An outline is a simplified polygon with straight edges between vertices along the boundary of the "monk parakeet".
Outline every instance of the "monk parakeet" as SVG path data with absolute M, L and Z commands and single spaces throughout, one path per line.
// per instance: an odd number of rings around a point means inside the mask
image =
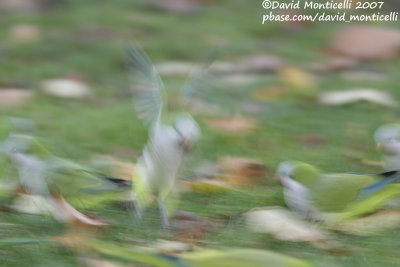
M 2 129 L 2 139 L 0 145 L 0 150 L 3 156 L 9 160 L 17 169 L 19 176 L 20 182 L 24 189 L 30 193 L 42 195 L 48 195 L 49 191 L 45 180 L 46 166 L 45 161 L 49 155 L 49 153 L 39 141 L 31 134 L 35 127 L 34 123 L 30 120 L 10 117 L 1 118 L 0 124 Z
M 377 130 L 374 137 L 379 151 L 383 154 L 382 158 L 384 162 L 384 168 L 389 171 L 396 170 L 400 169 L 400 124 L 389 124 L 379 127 Z
M 135 83 L 137 87 L 141 88 L 140 92 L 134 97 L 134 106 L 138 115 L 148 126 L 148 142 L 143 151 L 142 157 L 138 159 L 137 163 L 136 170 L 133 176 L 133 185 L 135 209 L 140 218 L 142 211 L 149 203 L 152 195 L 156 197 L 160 212 L 163 227 L 168 227 L 168 211 L 165 203 L 172 203 L 171 196 L 175 186 L 175 183 L 178 173 L 186 154 L 200 137 L 201 133 L 198 125 L 189 113 L 182 111 L 175 113 L 168 109 L 167 96 L 164 86 L 155 68 L 143 50 L 137 44 L 130 49 L 130 62 L 129 67 Z M 188 83 L 189 87 L 192 85 Z
M 84 194 L 83 190 L 89 186 L 96 189 L 102 187 L 107 189 L 107 192 L 114 193 L 121 190 L 108 180 L 97 176 L 87 168 L 79 164 L 55 156 L 49 152 L 38 138 L 32 135 L 35 125 L 31 120 L 10 117 L 0 118 L 0 152 L 3 162 L 2 167 L 10 166 L 15 168 L 18 172 L 19 184 L 19 191 L 25 193 L 16 199 L 17 204 L 12 206 L 17 210 L 25 212 L 41 213 L 50 213 L 58 220 L 65 221 L 64 208 L 70 206 L 63 197 L 66 197 L 76 203 L 83 203 L 85 207 L 100 201 L 98 194 Z M 14 197 L 16 188 L 11 188 L 6 194 Z M 33 209 L 27 206 L 31 205 Z
M 400 184 L 395 182 L 400 181 L 400 172 L 394 171 L 376 175 L 347 173 L 327 174 L 322 174 L 318 169 L 311 165 L 306 163 L 294 161 L 283 162 L 278 166 L 277 173 L 284 188 L 284 195 L 285 201 L 290 208 L 296 211 L 305 218 L 330 222 L 340 221 L 345 220 L 371 212 L 379 208 L 389 199 L 396 195 L 400 194 Z

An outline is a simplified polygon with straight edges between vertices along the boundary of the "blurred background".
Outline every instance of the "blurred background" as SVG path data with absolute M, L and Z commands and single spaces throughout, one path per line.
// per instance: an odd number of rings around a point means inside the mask
M 302 22 L 269 22 L 262 25 L 262 15 L 270 12 L 262 8 L 261 1 L 217 0 L 166 0 L 162 1 L 128 0 L 105 1 L 101 0 L 0 0 L 0 115 L 26 118 L 36 122 L 35 135 L 45 140 L 46 147 L 55 155 L 88 165 L 101 161 L 112 162 L 111 172 L 115 177 L 130 179 L 131 171 L 147 140 L 147 129 L 134 114 L 132 98 L 137 88 L 129 82 L 126 48 L 135 41 L 141 45 L 158 69 L 170 93 L 169 106 L 174 107 L 179 101 L 179 89 L 188 75 L 202 64 L 210 53 L 215 53 L 215 60 L 210 68 L 213 78 L 204 98 L 194 98 L 189 110 L 201 126 L 202 138 L 182 171 L 182 176 L 208 176 L 229 185 L 244 187 L 242 191 L 228 190 L 221 193 L 197 183 L 184 193 L 178 209 L 194 213 L 211 221 L 212 226 L 186 225 L 172 232 L 160 229 L 156 207 L 152 208 L 142 224 L 135 224 L 122 203 L 109 203 L 89 212 L 113 222 L 112 226 L 96 230 L 97 235 L 107 240 L 137 244 L 163 239 L 178 240 L 202 246 L 219 248 L 224 246 L 269 249 L 328 266 L 397 266 L 399 259 L 400 232 L 396 230 L 372 237 L 355 238 L 350 235 L 340 236 L 340 241 L 355 249 L 328 251 L 308 244 L 277 240 L 273 236 L 254 233 L 247 229 L 241 214 L 255 207 L 285 205 L 280 184 L 274 177 L 278 162 L 294 159 L 311 163 L 328 172 L 381 172 L 383 168 L 374 140 L 374 132 L 381 124 L 399 122 L 400 78 L 399 74 L 400 28 L 398 21 L 384 23 Z M 45 243 L 2 245 L 0 262 L 8 266 L 29 264 L 35 266 L 98 265 L 82 260 L 82 255 L 63 246 Z M 64 235 L 68 227 L 50 217 L 7 212 L 0 212 L 0 238 L 41 238 Z M 399 12 L 399 2 L 386 0 L 381 13 Z M 274 10 L 286 14 L 315 14 L 320 10 Z M 7 179 L 16 174 L 16 170 L 9 170 Z M 362 12 L 348 9 L 348 13 L 356 14 Z M 336 10 L 326 10 L 330 14 L 337 14 Z M 366 15 L 377 11 L 361 11 Z

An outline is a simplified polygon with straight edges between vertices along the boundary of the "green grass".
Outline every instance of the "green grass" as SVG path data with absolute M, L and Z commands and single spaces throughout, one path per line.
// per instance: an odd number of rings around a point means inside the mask
M 124 66 L 124 45 L 133 40 L 138 40 L 155 62 L 166 60 L 199 60 L 214 48 L 220 48 L 219 60 L 235 60 L 250 54 L 268 53 L 278 55 L 296 66 L 307 67 L 310 63 L 325 59 L 318 51 L 326 47 L 333 32 L 344 24 L 321 23 L 295 31 L 276 23 L 261 25 L 260 15 L 262 11 L 259 1 L 216 1 L 196 15 L 175 15 L 150 9 L 145 1 L 116 0 L 112 1 L 71 1 L 64 1 L 51 12 L 30 14 L 9 12 L 0 16 L 0 58 L 1 70 L 0 85 L 7 87 L 25 87 L 38 92 L 34 101 L 20 107 L 0 109 L 0 114 L 32 118 L 38 125 L 37 135 L 46 139 L 56 155 L 82 162 L 88 161 L 93 154 L 113 154 L 116 147 L 125 147 L 140 152 L 147 140 L 147 131 L 133 114 L 131 100 L 125 97 L 128 81 Z M 314 101 L 292 97 L 278 101 L 263 102 L 264 110 L 256 116 L 260 127 L 252 133 L 240 137 L 223 135 L 207 128 L 202 116 L 197 117 L 202 127 L 203 137 L 185 171 L 189 173 L 192 166 L 203 161 L 215 161 L 221 156 L 227 155 L 259 159 L 273 172 L 280 161 L 294 159 L 305 161 L 316 165 L 327 171 L 379 171 L 347 156 L 351 152 L 361 158 L 379 160 L 373 141 L 373 132 L 380 124 L 399 120 L 399 111 L 364 103 L 335 108 L 318 105 Z M 308 260 L 319 266 L 399 266 L 400 231 L 396 230 L 381 236 L 362 238 L 338 235 L 338 241 L 351 248 L 348 253 L 336 254 L 316 249 L 310 245 L 278 241 L 266 235 L 250 233 L 246 228 L 241 214 L 255 207 L 278 205 L 284 205 L 281 186 L 270 180 L 257 189 L 242 193 L 230 193 L 215 195 L 184 194 L 179 208 L 199 214 L 217 222 L 216 227 L 201 240 L 203 245 L 211 247 L 245 247 L 269 249 Z M 115 204 L 91 212 L 112 221 L 116 224 L 96 232 L 101 238 L 119 242 L 150 241 L 162 238 L 172 238 L 173 233 L 159 229 L 158 211 L 154 206 L 146 214 L 143 223 L 134 222 L 127 214 L 123 206 Z M 79 264 L 76 253 L 52 242 L 1 246 L 0 263 L 7 266 L 71 266 Z M 0 212 L 0 238 L 43 238 L 64 234 L 64 226 L 47 217 Z M 370 87 L 390 92 L 395 99 L 400 99 L 398 67 L 399 59 L 380 62 L 364 63 L 362 69 L 385 73 L 388 79 L 377 82 L 349 82 L 336 73 L 318 76 L 318 92 L 356 87 Z M 38 93 L 41 80 L 78 73 L 87 79 L 97 99 L 112 99 L 101 105 L 84 100 L 73 101 L 54 98 Z M 14 42 L 9 35 L 10 28 L 17 23 L 35 24 L 42 28 L 43 36 L 38 42 L 25 44 Z M 301 143 L 298 136 L 311 134 L 324 136 L 327 141 L 322 147 L 310 148 Z M 250 85 L 237 88 L 227 88 L 228 97 L 248 96 L 259 87 Z M 90 37 L 83 33 L 83 28 L 96 26 L 105 30 L 110 37 Z M 166 85 L 178 85 L 181 79 L 167 78 Z M 267 85 L 276 85 L 280 83 L 277 77 L 268 78 Z M 351 132 L 351 125 L 359 126 L 360 130 Z M 136 160 L 123 155 L 116 155 L 131 161 Z

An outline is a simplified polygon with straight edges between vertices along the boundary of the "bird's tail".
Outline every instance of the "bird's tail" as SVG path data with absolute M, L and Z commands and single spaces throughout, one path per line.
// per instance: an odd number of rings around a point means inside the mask
M 342 221 L 346 220 L 365 214 L 372 212 L 380 208 L 388 200 L 399 195 L 400 195 L 400 183 L 395 183 L 387 186 L 378 191 L 371 195 L 367 198 L 359 200 L 354 201 L 345 211 L 335 216 L 334 221 Z
M 400 182 L 400 170 L 394 170 L 396 171 L 391 171 L 378 174 L 378 176 L 384 179 L 376 183 L 361 190 L 357 198 L 358 199 L 362 199 L 366 198 L 392 184 Z

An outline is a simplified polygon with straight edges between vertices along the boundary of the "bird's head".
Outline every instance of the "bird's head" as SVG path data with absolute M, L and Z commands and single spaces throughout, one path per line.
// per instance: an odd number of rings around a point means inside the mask
M 286 178 L 292 179 L 304 185 L 304 186 L 308 186 L 314 183 L 317 178 L 319 173 L 316 168 L 309 164 L 297 161 L 287 161 L 280 163 L 277 169 L 277 175 L 282 182 Z
M 174 121 L 173 125 L 175 130 L 179 136 L 179 145 L 183 147 L 184 151 L 190 151 L 193 147 L 198 139 L 201 137 L 201 133 L 200 129 L 198 125 L 192 117 L 188 114 L 178 116 Z
M 378 150 L 383 153 L 388 154 L 399 154 L 400 152 L 398 148 L 400 148 L 400 125 L 398 124 L 389 124 L 379 127 L 376 131 L 374 137 Z

